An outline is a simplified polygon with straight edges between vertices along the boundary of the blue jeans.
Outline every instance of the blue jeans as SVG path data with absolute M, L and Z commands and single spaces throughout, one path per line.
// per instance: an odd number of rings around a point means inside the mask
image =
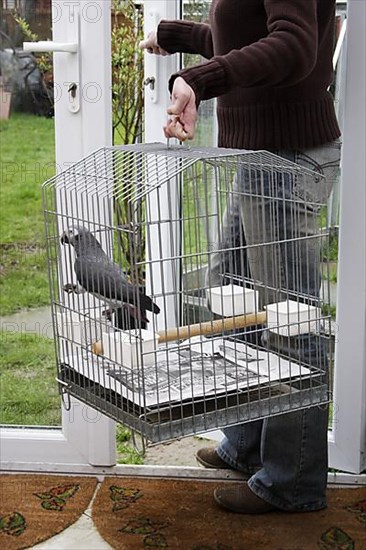
M 308 178 L 302 173 L 297 182 L 289 173 L 279 171 L 270 177 L 254 170 L 239 170 L 233 188 L 234 193 L 225 213 L 219 239 L 220 254 L 213 254 L 209 266 L 207 279 L 210 285 L 222 284 L 222 273 L 247 271 L 259 291 L 260 307 L 268 303 L 281 301 L 303 293 L 307 300 L 318 299 L 321 280 L 319 239 L 304 238 L 318 233 L 320 207 L 328 198 L 339 169 L 340 142 L 336 141 L 313 149 L 300 152 L 280 151 L 279 156 L 324 175 L 325 179 Z M 233 467 L 250 475 L 248 485 L 257 496 L 280 509 L 290 511 L 318 510 L 326 506 L 328 409 L 325 405 L 310 408 L 230 427 L 223 430 L 225 436 L 217 450 L 220 457 Z M 288 338 L 263 332 L 262 345 L 323 369 L 327 362 L 327 351 L 319 341 L 319 337 L 309 334 Z M 245 241 L 247 258 L 233 259 L 232 253 L 225 254 L 224 249 L 232 247 L 235 239 Z M 254 246 L 269 243 L 264 246 Z

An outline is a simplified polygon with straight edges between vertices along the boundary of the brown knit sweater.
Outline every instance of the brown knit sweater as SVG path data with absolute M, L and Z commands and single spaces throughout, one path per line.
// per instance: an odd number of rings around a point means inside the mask
M 218 97 L 219 146 L 250 149 L 301 149 L 319 145 L 336 139 L 340 133 L 334 110 L 333 100 L 327 89 L 333 78 L 332 61 L 334 37 L 335 0 L 212 0 L 209 24 L 205 24 L 182 21 L 162 21 L 158 28 L 158 44 L 169 52 L 199 53 L 208 60 L 194 67 L 185 69 L 174 75 L 170 82 L 170 89 L 176 75 L 181 75 L 194 91 L 198 102 L 214 97 Z

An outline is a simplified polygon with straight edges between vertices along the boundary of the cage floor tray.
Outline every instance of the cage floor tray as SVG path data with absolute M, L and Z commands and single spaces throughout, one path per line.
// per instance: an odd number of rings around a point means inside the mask
M 71 356 L 60 365 L 59 375 L 68 392 L 94 408 L 137 431 L 154 443 L 185 436 L 286 412 L 328 402 L 327 386 L 324 382 L 324 372 L 319 369 L 311 369 L 285 359 L 275 354 L 262 353 L 273 358 L 264 362 L 259 355 L 259 350 L 245 345 L 246 350 L 251 348 L 258 359 L 256 367 L 251 366 L 253 377 L 244 376 L 244 367 L 241 371 L 241 381 L 238 382 L 238 364 L 240 369 L 240 360 L 237 353 L 235 362 L 223 357 L 212 357 L 215 384 L 210 383 L 210 371 L 207 356 L 189 356 L 175 370 L 170 361 L 170 374 L 162 369 L 163 363 L 158 363 L 140 371 L 127 369 L 90 354 L 81 353 Z M 207 378 L 197 376 L 199 372 L 206 372 Z M 281 376 L 274 371 L 281 364 Z M 220 366 L 223 370 L 220 388 Z M 235 369 L 230 376 L 230 366 Z M 231 355 L 234 348 L 229 347 Z M 189 372 L 189 384 L 187 378 Z

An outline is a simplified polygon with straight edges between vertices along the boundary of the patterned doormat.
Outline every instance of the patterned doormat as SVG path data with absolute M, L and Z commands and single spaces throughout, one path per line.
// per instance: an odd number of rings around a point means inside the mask
M 95 491 L 97 482 L 96 478 L 67 476 L 31 475 L 0 475 L 0 548 L 8 550 L 17 550 L 28 548 L 57 534 L 76 521 L 87 508 Z
M 219 483 L 210 481 L 151 479 L 136 479 L 113 477 L 104 481 L 93 503 L 92 514 L 94 522 L 102 537 L 116 550 L 135 550 L 158 548 L 186 550 L 255 550 L 259 549 L 282 550 L 361 550 L 366 549 L 366 487 L 351 489 L 328 489 L 328 509 L 317 512 L 296 514 L 278 512 L 264 515 L 248 516 L 233 513 L 220 509 L 213 499 L 213 490 Z

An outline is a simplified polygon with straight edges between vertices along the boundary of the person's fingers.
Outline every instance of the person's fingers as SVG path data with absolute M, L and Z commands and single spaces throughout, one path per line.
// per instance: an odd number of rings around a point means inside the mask
M 149 51 L 150 47 L 148 43 L 148 39 L 145 39 L 139 42 L 139 48 L 142 49 L 148 49 Z
M 157 35 L 156 31 L 151 31 L 148 35 L 144 40 L 140 41 L 139 46 L 142 49 L 146 49 L 148 53 L 158 55 L 165 56 L 169 55 L 169 53 L 160 47 L 158 43 L 157 42 Z
M 194 105 L 192 109 L 186 107 L 183 112 L 181 110 L 179 114 L 179 109 L 174 106 L 169 107 L 167 111 L 171 118 L 176 118 L 179 122 L 179 124 L 184 133 L 184 139 L 194 139 L 196 120 L 196 110 Z M 180 135 L 182 135 L 180 131 Z
M 176 137 L 176 119 L 172 117 L 170 117 L 167 121 L 167 122 L 164 128 L 164 132 L 166 137 Z
M 170 53 L 160 47 L 159 48 L 159 55 L 163 56 L 167 56 L 171 55 Z
M 175 137 L 181 141 L 185 141 L 187 139 L 188 135 L 180 121 L 178 120 L 175 124 Z
M 173 130 L 172 129 L 168 127 L 164 127 L 163 130 L 164 130 L 164 134 L 166 138 L 176 138 L 180 141 L 182 142 L 186 141 L 187 137 L 187 135 L 182 128 Z
M 186 135 L 186 139 L 190 140 L 194 138 L 195 132 L 196 119 L 195 118 L 193 119 L 185 115 L 184 117 L 184 121 L 182 122 L 182 126 Z
M 185 141 L 188 136 L 181 121 L 180 121 L 178 116 L 173 116 L 168 119 L 166 126 L 163 128 L 165 137 L 170 138 L 176 137 L 179 141 Z
M 194 138 L 195 131 L 194 127 L 187 128 L 186 124 L 183 124 L 180 120 L 176 122 L 168 121 L 167 125 L 163 128 L 165 133 L 170 134 L 165 137 L 175 137 L 181 141 L 185 141 L 185 140 Z
M 165 137 L 175 137 L 181 141 L 185 141 L 187 139 L 193 139 L 195 132 L 195 128 L 197 115 L 196 100 L 195 94 L 192 88 L 187 84 L 183 78 L 177 77 L 174 83 L 171 98 L 171 103 L 167 110 L 169 116 L 168 121 L 164 129 Z
M 147 40 L 145 41 L 140 42 L 140 48 L 142 49 L 146 49 L 146 50 L 149 54 L 162 55 L 168 55 L 158 46 L 153 45 Z
M 171 105 L 167 108 L 167 111 L 168 115 L 176 116 L 180 116 L 186 107 L 189 100 L 188 96 L 182 95 L 178 95 L 180 96 L 172 97 L 172 101 Z
M 185 139 L 193 139 L 195 132 L 195 128 L 197 116 L 196 97 L 192 88 L 185 81 L 182 77 L 177 77 L 174 83 L 171 98 L 171 104 L 168 108 L 167 111 L 170 116 L 178 116 L 181 125 L 185 133 Z
M 146 38 L 141 41 L 140 40 L 139 47 L 143 49 L 153 48 L 158 46 L 157 41 L 157 35 L 155 31 L 151 31 L 147 36 Z

